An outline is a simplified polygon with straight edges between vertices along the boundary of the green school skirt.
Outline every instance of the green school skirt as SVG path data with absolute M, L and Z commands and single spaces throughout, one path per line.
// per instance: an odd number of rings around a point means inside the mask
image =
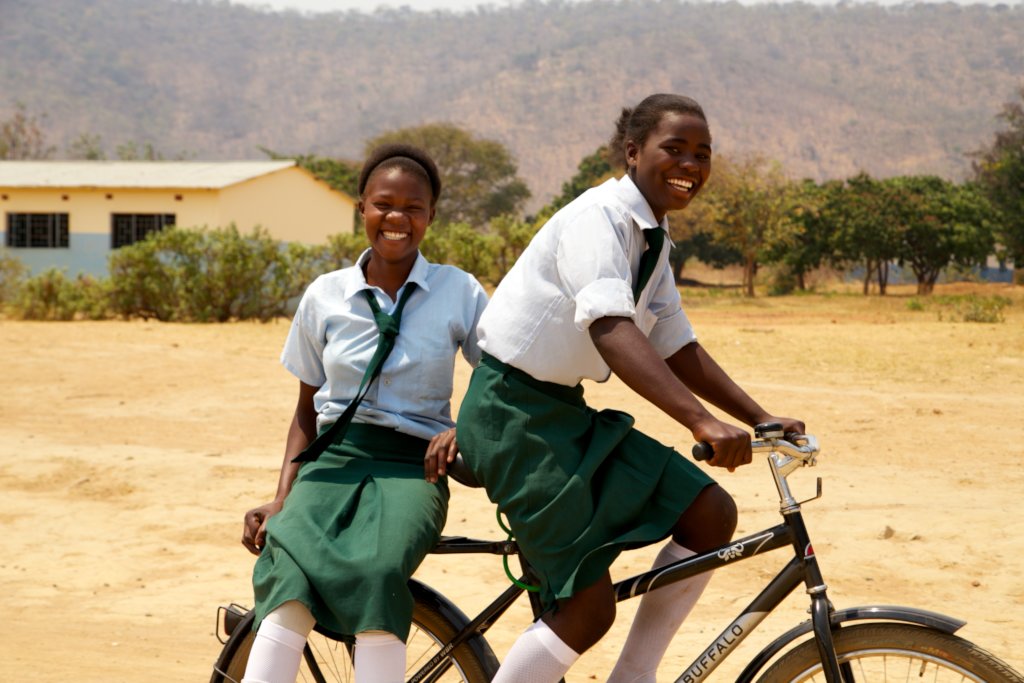
M 303 463 L 282 511 L 268 521 L 266 543 L 254 567 L 253 582 L 255 591 L 257 624 L 273 609 L 291 599 L 305 604 L 320 625 L 342 636 L 369 630 L 387 631 L 406 641 L 410 628 L 414 601 L 406 583 L 426 555 L 437 543 L 446 518 L 449 493 L 444 477 L 435 485 L 424 480 L 423 459 L 429 442 L 388 428 L 352 423 L 343 441 L 330 446 L 315 462 Z
M 596 411 L 585 404 L 582 385 L 572 387 L 540 381 L 486 354 L 474 373 L 459 411 L 457 437 L 464 460 L 485 487 L 489 497 L 507 517 L 521 549 L 540 576 L 542 601 L 548 609 L 601 577 L 623 549 L 650 544 L 666 537 L 683 511 L 713 479 L 673 449 L 633 429 L 633 417 L 615 410 Z

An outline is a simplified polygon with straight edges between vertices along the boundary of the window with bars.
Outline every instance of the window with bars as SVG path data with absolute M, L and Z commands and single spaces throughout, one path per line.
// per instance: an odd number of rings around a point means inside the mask
M 111 214 L 112 238 L 111 245 L 114 249 L 132 244 L 143 239 L 149 234 L 175 224 L 177 217 L 173 214 Z
M 7 213 L 6 247 L 15 248 L 67 248 L 69 244 L 69 222 L 67 213 Z

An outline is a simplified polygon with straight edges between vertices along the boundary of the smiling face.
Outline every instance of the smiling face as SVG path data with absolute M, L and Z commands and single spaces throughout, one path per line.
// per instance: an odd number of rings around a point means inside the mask
M 410 269 L 416 258 L 418 248 L 435 213 L 431 185 L 424 178 L 396 166 L 376 171 L 368 179 L 363 195 L 358 204 L 358 209 L 364 220 L 366 234 L 372 249 L 372 258 L 391 265 L 407 265 Z
M 641 146 L 631 139 L 626 142 L 625 150 L 630 176 L 649 204 L 657 220 L 661 220 L 668 211 L 684 209 L 705 184 L 710 174 L 711 166 L 711 136 L 706 122 L 698 116 L 669 111 L 664 114 L 658 124 L 650 133 Z

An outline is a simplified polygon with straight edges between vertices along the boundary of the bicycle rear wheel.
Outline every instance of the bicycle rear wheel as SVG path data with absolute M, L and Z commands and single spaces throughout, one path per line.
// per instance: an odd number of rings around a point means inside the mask
M 425 587 L 420 586 L 418 590 L 414 587 L 415 602 L 412 627 L 407 643 L 407 675 L 411 676 L 430 660 L 462 627 L 466 620 L 456 608 Z M 350 643 L 317 630 L 310 634 L 297 681 L 348 683 L 354 681 Z M 442 675 L 428 679 L 439 683 L 486 683 L 490 681 L 499 663 L 481 636 L 475 636 L 454 650 L 452 664 Z M 211 683 L 241 683 L 255 634 L 252 630 L 254 613 L 250 611 L 234 628 L 214 666 Z M 462 624 L 452 622 L 461 616 Z
M 835 646 L 839 661 L 858 683 L 882 683 L 898 681 L 925 680 L 934 683 L 973 681 L 977 683 L 1024 683 L 1024 678 L 1009 666 L 986 651 L 959 637 L 922 627 L 907 624 L 873 623 L 843 627 L 835 635 Z M 799 645 L 781 657 L 758 679 L 759 683 L 793 683 L 825 680 L 815 642 L 811 640 Z

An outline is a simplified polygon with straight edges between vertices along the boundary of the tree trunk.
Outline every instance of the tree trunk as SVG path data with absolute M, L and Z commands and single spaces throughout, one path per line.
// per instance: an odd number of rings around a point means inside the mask
M 932 294 L 938 277 L 938 272 L 919 279 L 917 286 L 917 294 L 921 296 L 927 296 Z
M 877 272 L 878 276 L 879 292 L 881 296 L 886 295 L 890 265 L 888 261 L 880 261 L 878 265 Z
M 751 256 L 746 258 L 744 265 L 744 278 L 743 282 L 746 296 L 751 297 L 755 297 L 754 286 L 754 282 L 757 266 L 755 258 Z
M 684 259 L 670 259 L 670 263 L 674 279 L 677 284 L 681 282 L 682 278 L 682 273 L 684 269 L 686 260 Z
M 863 295 L 868 296 L 870 292 L 870 284 L 875 272 L 875 263 L 870 259 L 865 262 L 865 275 L 863 283 Z

